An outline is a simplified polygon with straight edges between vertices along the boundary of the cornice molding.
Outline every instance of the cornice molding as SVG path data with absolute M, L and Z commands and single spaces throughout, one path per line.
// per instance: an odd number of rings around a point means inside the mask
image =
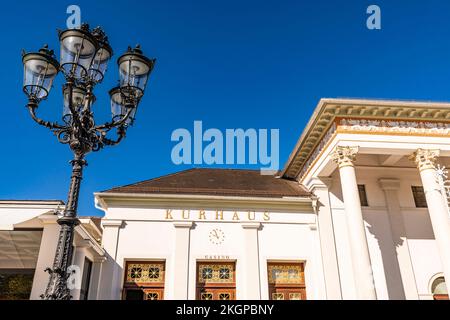
M 324 140 L 328 140 L 335 133 L 336 126 L 335 121 L 338 118 L 365 119 L 382 120 L 425 121 L 440 122 L 444 125 L 439 129 L 446 131 L 447 126 L 450 122 L 450 103 L 377 100 L 347 99 L 321 99 L 282 171 L 281 176 L 292 179 L 297 179 L 302 172 L 305 172 L 304 168 L 308 160 L 311 164 L 311 154 L 319 149 L 321 144 L 325 144 Z M 324 135 L 329 135 L 328 139 Z
M 171 194 L 146 194 L 124 193 L 95 193 L 95 197 L 102 200 L 103 203 L 107 205 L 107 208 L 124 206 L 129 207 L 141 207 L 146 206 L 154 208 L 180 208 L 184 209 L 191 208 L 213 209 L 217 208 L 230 209 L 250 209 L 255 210 L 259 209 L 270 210 L 268 209 L 282 210 L 312 212 L 312 199 L 309 197 L 294 197 L 274 198 L 252 197 L 227 197 L 215 196 L 193 195 Z

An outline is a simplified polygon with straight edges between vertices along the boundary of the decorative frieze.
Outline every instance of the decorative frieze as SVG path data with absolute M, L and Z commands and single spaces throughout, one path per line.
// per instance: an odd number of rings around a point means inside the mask
M 338 118 L 330 127 L 309 156 L 306 154 L 298 157 L 297 161 L 299 160 L 306 159 L 299 173 L 300 178 L 307 172 L 309 168 L 324 149 L 336 133 L 361 133 L 388 134 L 421 135 L 450 135 L 450 123 L 427 121 L 389 120 L 368 119 L 356 118 Z
M 341 99 L 322 99 L 319 104 L 314 114 L 315 121 L 308 125 L 289 160 L 289 164 L 283 172 L 283 176 L 290 178 L 302 177 L 317 156 L 317 152 L 325 139 L 327 132 L 334 124 L 346 126 L 341 131 L 356 132 L 360 131 L 369 132 L 382 132 L 404 134 L 415 134 L 446 135 L 450 134 L 450 111 L 449 104 L 445 103 L 369 100 Z M 351 120 L 346 124 L 338 124 L 339 119 Z
M 198 271 L 198 282 L 203 284 L 206 283 L 235 283 L 234 276 L 234 264 L 228 263 L 220 264 L 212 263 L 210 264 L 200 264 Z
M 356 131 L 360 132 L 363 131 L 367 132 L 394 133 L 417 134 L 450 134 L 450 123 L 424 121 L 404 121 L 388 120 L 366 119 L 339 119 L 338 122 L 339 129 L 345 131 Z

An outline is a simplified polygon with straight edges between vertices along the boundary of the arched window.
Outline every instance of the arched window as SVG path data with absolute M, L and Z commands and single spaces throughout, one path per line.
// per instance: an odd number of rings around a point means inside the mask
M 433 282 L 431 286 L 431 288 L 434 300 L 447 300 L 449 299 L 448 292 L 444 277 L 437 277 Z

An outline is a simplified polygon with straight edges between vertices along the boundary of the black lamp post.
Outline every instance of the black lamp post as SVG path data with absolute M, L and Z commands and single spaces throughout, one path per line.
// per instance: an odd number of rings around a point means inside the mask
M 103 80 L 108 63 L 113 53 L 106 35 L 100 27 L 90 30 L 88 24 L 84 24 L 78 29 L 69 29 L 58 33 L 61 49 L 59 63 L 55 58 L 54 53 L 45 46 L 36 53 L 24 53 L 22 59 L 24 66 L 24 80 L 23 89 L 28 98 L 27 107 L 33 120 L 51 130 L 61 143 L 69 145 L 73 153 L 71 181 L 66 205 L 62 217 L 58 219 L 60 231 L 53 266 L 46 269 L 50 274 L 49 283 L 42 298 L 52 300 L 67 300 L 71 298 L 67 283 L 69 277 L 68 268 L 72 262 L 74 229 L 79 223 L 77 216 L 78 198 L 83 169 L 86 164 L 85 155 L 92 151 L 98 151 L 108 145 L 116 145 L 125 137 L 126 131 L 133 123 L 138 105 L 144 93 L 148 78 L 155 64 L 155 59 L 149 59 L 144 56 L 139 46 L 133 49 L 129 48 L 118 60 L 120 79 L 120 85 L 110 90 L 112 121 L 100 125 L 96 125 L 92 108 L 95 98 L 93 91 L 94 87 Z M 39 103 L 47 98 L 54 79 L 61 70 L 64 76 L 63 94 L 64 100 L 62 118 L 62 123 L 44 121 L 37 117 L 36 113 Z M 106 138 L 108 134 L 114 128 L 116 132 L 115 139 Z

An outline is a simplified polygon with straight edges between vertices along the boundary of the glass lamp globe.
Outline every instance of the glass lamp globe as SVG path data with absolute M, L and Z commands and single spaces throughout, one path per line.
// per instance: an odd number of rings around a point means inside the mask
M 111 89 L 109 93 L 110 95 L 111 105 L 112 121 L 119 121 L 124 118 L 130 108 L 133 108 L 129 117 L 125 122 L 125 126 L 130 126 L 134 123 L 135 115 L 137 110 L 137 106 L 133 106 L 132 104 L 126 102 L 126 97 L 122 94 L 120 86 L 115 88 Z
M 89 31 L 89 26 L 85 24 L 79 29 L 68 29 L 60 33 L 59 37 L 60 41 L 60 63 L 66 77 L 73 77 L 77 80 L 81 80 L 86 76 L 98 49 L 98 44 L 96 40 Z
M 25 53 L 22 58 L 24 69 L 23 90 L 30 100 L 35 100 L 37 103 L 47 97 L 52 86 L 53 81 L 57 74 L 59 69 L 59 64 L 54 56 L 53 51 L 48 49 L 47 44 L 36 53 Z
M 97 40 L 99 47 L 95 55 L 91 65 L 89 69 L 89 76 L 94 82 L 99 83 L 103 80 L 107 67 L 109 61 L 113 54 L 112 49 L 108 42 L 107 36 L 101 28 L 97 27 L 92 31 L 94 36 Z
M 118 61 L 120 80 L 120 86 L 123 94 L 127 97 L 139 100 L 143 95 L 149 76 L 154 66 L 155 59 L 150 59 L 144 56 L 138 44 L 134 49 L 128 48 L 127 52 L 120 57 L 119 57 Z
M 87 91 L 81 87 L 74 86 L 72 89 L 72 106 L 75 111 L 80 112 L 84 105 Z M 72 113 L 70 109 L 69 103 L 70 99 L 70 87 L 66 85 L 63 88 L 63 98 L 64 102 L 63 107 L 63 117 L 62 117 L 64 122 L 69 123 L 72 121 Z

